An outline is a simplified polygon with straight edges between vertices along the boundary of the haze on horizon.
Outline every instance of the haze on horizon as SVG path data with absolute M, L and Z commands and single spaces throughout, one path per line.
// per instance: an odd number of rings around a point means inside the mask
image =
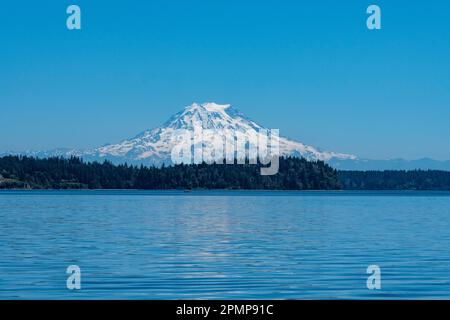
M 282 135 L 322 149 L 354 154 L 359 157 L 376 159 L 393 158 L 415 159 L 427 157 L 449 161 L 450 77 L 450 3 L 431 1 L 424 4 L 407 1 L 372 1 L 382 8 L 382 31 L 368 31 L 365 25 L 367 3 L 355 0 L 339 3 L 330 0 L 314 3 L 303 1 L 205 1 L 135 1 L 119 2 L 76 0 L 82 11 L 82 31 L 68 31 L 65 26 L 67 4 L 56 0 L 29 3 L 21 0 L 3 4 L 0 13 L 0 110 L 2 117 L 0 151 L 42 150 L 64 147 L 83 149 L 121 141 L 147 129 L 158 127 L 172 115 L 193 102 L 214 102 L 232 105 L 267 128 L 279 128 Z

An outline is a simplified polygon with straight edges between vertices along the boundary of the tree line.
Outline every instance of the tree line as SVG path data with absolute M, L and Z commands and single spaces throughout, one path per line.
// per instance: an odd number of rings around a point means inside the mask
M 203 164 L 180 165 L 157 167 L 136 166 L 124 164 L 120 165 L 113 165 L 110 161 L 98 162 L 85 162 L 78 157 L 60 158 L 56 157 L 44 159 L 22 156 L 6 156 L 0 158 L 0 189 L 167 189 L 251 189 L 284 190 L 443 190 L 450 190 L 450 172 L 433 170 L 391 171 L 337 171 L 322 161 L 309 161 L 302 158 L 290 157 L 280 158 L 279 170 L 278 174 L 271 176 L 260 176 L 261 165 L 239 164 L 226 165 L 216 164 L 211 165 Z
M 450 190 L 450 171 L 428 170 L 412 170 L 408 171 L 402 170 L 387 170 L 385 171 L 339 171 L 338 174 L 339 180 L 342 188 L 348 190 L 427 190 L 446 191 Z
M 260 176 L 261 165 L 237 164 L 226 165 L 222 164 L 186 164 L 158 167 L 135 166 L 126 164 L 120 165 L 114 165 L 107 160 L 102 163 L 94 162 L 84 162 L 81 158 L 72 157 L 67 159 L 57 157 L 44 159 L 22 156 L 7 156 L 0 159 L 0 188 L 59 189 L 259 189 L 282 190 L 332 190 L 340 188 L 336 170 L 321 161 L 309 161 L 294 157 L 280 158 L 279 173 L 272 176 Z

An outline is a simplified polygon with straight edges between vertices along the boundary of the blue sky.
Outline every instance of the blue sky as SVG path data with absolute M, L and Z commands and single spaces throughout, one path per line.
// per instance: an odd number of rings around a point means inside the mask
M 18 1 L 2 1 L 0 8 L 0 150 L 48 149 L 56 147 L 91 147 L 133 136 L 142 130 L 160 125 L 171 115 L 192 102 L 230 103 L 265 126 L 280 129 L 281 134 L 327 150 L 351 153 L 368 158 L 421 158 L 450 159 L 450 3 L 446 1 L 363 1 L 359 0 L 331 1 L 214 0 L 166 1 L 62 1 Z M 382 31 L 369 31 L 366 27 L 366 7 L 374 2 L 382 8 Z M 78 4 L 82 11 L 82 31 L 66 30 L 66 6 Z

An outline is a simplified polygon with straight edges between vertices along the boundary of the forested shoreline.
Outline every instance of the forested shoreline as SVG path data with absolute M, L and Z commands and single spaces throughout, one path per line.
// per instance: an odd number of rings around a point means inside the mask
M 309 161 L 297 158 L 280 158 L 278 174 L 271 176 L 261 176 L 260 171 L 261 165 L 239 164 L 226 165 L 222 164 L 199 164 L 153 167 L 122 165 L 114 165 L 107 161 L 100 163 L 95 162 L 87 163 L 78 158 L 74 157 L 68 159 L 58 158 L 39 159 L 30 157 L 7 156 L 0 159 L 0 188 L 7 189 L 141 189 L 149 190 L 156 189 L 250 189 L 273 190 L 332 190 L 339 189 L 339 181 L 335 170 L 321 161 Z
M 391 171 L 338 171 L 321 161 L 311 161 L 294 157 L 280 158 L 279 174 L 271 176 L 261 176 L 260 171 L 261 165 L 239 164 L 228 165 L 214 164 L 197 164 L 156 167 L 134 166 L 125 164 L 121 165 L 114 165 L 107 161 L 102 163 L 94 162 L 90 163 L 74 157 L 68 159 L 62 158 L 53 158 L 43 159 L 21 156 L 8 156 L 0 158 L 0 189 L 141 189 L 145 190 L 168 189 L 179 189 L 183 190 L 200 189 L 267 190 L 438 190 L 442 191 L 450 190 L 450 172 L 433 170 Z
M 339 171 L 338 174 L 339 179 L 342 189 L 349 190 L 419 190 L 450 191 L 450 171 L 428 170 L 386 170 L 384 171 Z

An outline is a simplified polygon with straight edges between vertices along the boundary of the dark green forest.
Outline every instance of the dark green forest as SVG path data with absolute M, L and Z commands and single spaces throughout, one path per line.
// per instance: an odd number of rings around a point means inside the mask
M 114 165 L 107 161 L 101 163 L 95 162 L 89 163 L 74 157 L 69 159 L 59 158 L 38 159 L 30 157 L 8 156 L 0 158 L 0 189 L 240 189 L 297 190 L 450 190 L 450 172 L 444 171 L 425 171 L 421 170 L 407 171 L 337 171 L 321 161 L 308 161 L 304 159 L 291 157 L 280 159 L 279 173 L 272 176 L 260 176 L 260 165 L 238 164 L 231 165 L 207 164 L 177 165 L 173 166 L 153 167 L 122 165 Z
M 390 171 L 339 171 L 338 174 L 339 179 L 342 189 L 351 190 L 428 190 L 445 191 L 450 190 L 450 171 L 426 170 L 413 170 L 409 171 L 395 170 Z
M 39 159 L 28 157 L 7 156 L 0 159 L 0 188 L 57 189 L 259 189 L 282 190 L 329 190 L 340 189 L 336 171 L 321 161 L 309 161 L 297 158 L 280 158 L 279 174 L 271 176 L 260 176 L 260 165 L 238 164 L 228 165 L 214 164 L 178 165 L 159 168 L 153 167 L 122 165 L 114 165 L 107 161 L 100 163 L 95 162 L 87 163 L 75 157 L 69 159 L 59 158 Z

